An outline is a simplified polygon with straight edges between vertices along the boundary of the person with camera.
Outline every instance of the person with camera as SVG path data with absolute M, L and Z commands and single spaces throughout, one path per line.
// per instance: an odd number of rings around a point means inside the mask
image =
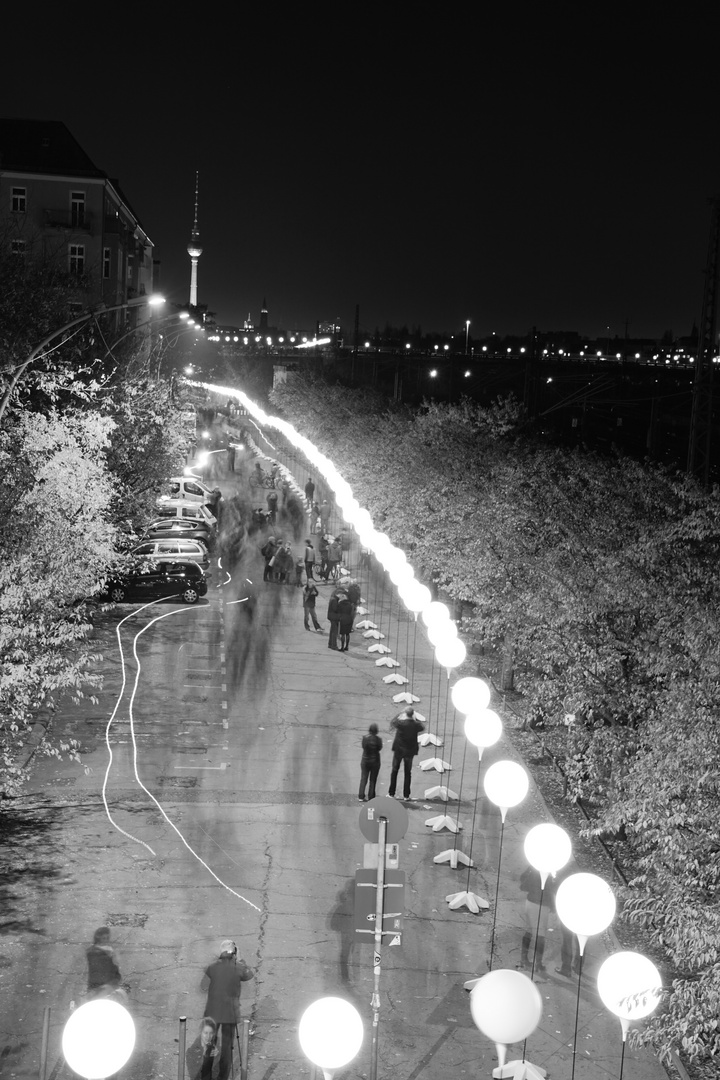
M 250 980 L 254 977 L 254 971 L 241 959 L 237 960 L 237 946 L 233 940 L 224 940 L 221 945 L 219 958 L 206 969 L 202 988 L 207 988 L 208 992 L 204 1015 L 213 1019 L 220 1030 L 220 1056 L 218 1080 L 227 1080 L 231 1070 L 233 1041 L 236 1037 L 236 1027 L 240 1019 L 240 995 L 242 982 Z

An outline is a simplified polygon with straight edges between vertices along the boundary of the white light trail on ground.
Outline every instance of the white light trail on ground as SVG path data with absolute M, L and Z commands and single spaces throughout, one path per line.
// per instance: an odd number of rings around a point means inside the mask
M 128 712 L 133 750 L 133 766 L 135 778 L 138 784 L 157 807 L 164 818 L 190 853 L 224 889 L 260 913 L 261 909 L 233 889 L 222 880 L 194 850 L 177 827 L 169 817 L 160 803 L 140 779 L 138 771 L 138 747 L 135 734 L 133 705 L 137 692 L 141 671 L 141 665 L 137 651 L 137 643 L 141 635 L 161 620 L 180 613 L 189 613 L 188 608 L 178 608 L 154 618 L 136 634 L 133 640 L 133 653 L 136 663 L 136 675 L 128 707 Z M 120 693 L 106 729 L 106 743 L 109 754 L 109 760 L 103 784 L 102 795 L 108 820 L 121 834 L 145 847 L 155 857 L 156 853 L 147 843 L 124 830 L 112 819 L 106 797 L 106 786 L 113 759 L 112 750 L 109 741 L 109 732 L 125 692 L 126 682 L 125 656 L 120 637 L 120 627 L 131 618 L 159 601 L 153 601 L 132 612 L 118 623 L 116 630 L 122 666 L 122 683 Z M 189 609 L 196 611 L 204 609 Z

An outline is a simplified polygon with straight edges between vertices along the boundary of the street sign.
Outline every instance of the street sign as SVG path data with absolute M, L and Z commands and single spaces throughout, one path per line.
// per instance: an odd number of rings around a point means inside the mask
M 377 870 L 379 858 L 379 844 L 365 843 L 364 849 L 363 868 Z M 386 844 L 385 867 L 391 869 L 398 869 L 399 865 L 399 843 Z
M 393 798 L 386 796 L 380 796 L 371 800 L 362 807 L 359 818 L 359 827 L 365 839 L 377 845 L 379 838 L 379 818 L 384 816 L 387 820 L 387 829 L 386 842 L 391 843 L 396 843 L 404 837 L 408 826 L 408 814 L 404 805 Z
M 376 870 L 358 869 L 355 876 L 355 903 L 354 907 L 356 940 L 360 943 L 374 944 L 377 888 L 377 874 Z M 404 917 L 405 871 L 385 870 L 384 904 L 382 938 L 385 944 L 401 944 Z

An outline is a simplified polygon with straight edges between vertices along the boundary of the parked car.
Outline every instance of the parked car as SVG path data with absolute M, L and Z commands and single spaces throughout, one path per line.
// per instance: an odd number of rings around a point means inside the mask
M 209 550 L 212 546 L 214 533 L 203 521 L 180 518 L 162 518 L 150 524 L 141 538 L 141 542 L 166 539 L 193 540 L 203 545 Z
M 207 548 L 197 540 L 181 539 L 157 539 L 145 541 L 133 549 L 132 554 L 136 556 L 143 556 L 155 560 L 170 559 L 182 563 L 195 562 L 205 571 L 209 570 L 210 562 Z
M 160 516 L 184 518 L 194 520 L 202 520 L 209 526 L 217 525 L 217 519 L 206 505 L 198 503 L 190 503 L 181 499 L 160 499 L 156 503 Z
M 178 476 L 171 478 L 163 484 L 162 496 L 156 502 L 157 507 L 169 500 L 182 500 L 187 502 L 207 505 L 213 513 L 223 497 L 219 488 L 211 489 L 199 478 L 188 476 Z
M 207 583 L 202 569 L 195 563 L 182 564 L 176 561 L 164 561 L 148 562 L 142 569 L 126 574 L 108 583 L 106 593 L 112 601 L 117 603 L 129 601 L 136 602 L 173 597 L 191 605 L 207 593 Z

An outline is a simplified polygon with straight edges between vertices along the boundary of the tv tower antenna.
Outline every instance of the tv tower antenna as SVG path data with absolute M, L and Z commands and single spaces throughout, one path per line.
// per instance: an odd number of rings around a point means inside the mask
M 197 275 L 198 261 L 203 249 L 200 243 L 198 224 L 198 192 L 199 174 L 196 170 L 195 194 L 194 215 L 194 221 L 189 244 L 188 242 L 187 250 L 191 260 L 190 308 L 197 308 Z

